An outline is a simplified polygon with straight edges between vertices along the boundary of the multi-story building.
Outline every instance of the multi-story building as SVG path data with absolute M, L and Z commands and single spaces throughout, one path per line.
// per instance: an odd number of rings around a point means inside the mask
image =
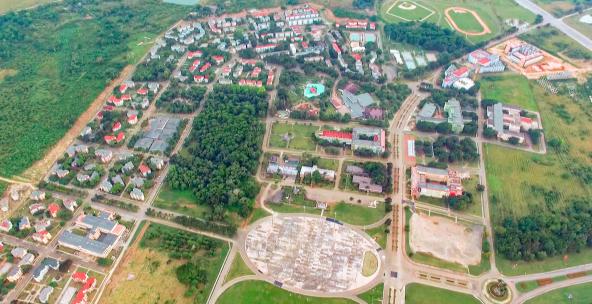
M 506 44 L 504 51 L 508 58 L 508 59 L 517 64 L 521 67 L 527 67 L 543 60 L 544 56 L 540 49 L 534 46 L 524 42 L 517 43 L 510 43 Z
M 538 122 L 529 117 L 522 116 L 523 110 L 522 108 L 510 105 L 498 103 L 486 108 L 487 115 L 487 119 L 486 123 L 487 127 L 492 128 L 497 132 L 497 137 L 502 140 L 507 141 L 511 138 L 514 137 L 518 139 L 519 143 L 523 143 L 525 139 L 525 135 L 524 132 L 532 129 L 536 129 L 540 128 Z
M 411 171 L 411 191 L 413 197 L 418 198 L 421 196 L 426 196 L 439 198 L 459 196 L 463 194 L 462 179 L 468 178 L 468 175 L 451 169 L 442 169 L 420 166 L 414 166 Z

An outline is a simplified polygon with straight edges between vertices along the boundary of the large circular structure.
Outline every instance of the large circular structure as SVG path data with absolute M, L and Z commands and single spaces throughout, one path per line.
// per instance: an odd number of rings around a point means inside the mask
M 287 215 L 270 217 L 257 223 L 247 235 L 245 243 L 245 250 L 250 262 L 263 274 L 269 277 L 283 287 L 297 291 L 303 291 L 331 293 L 338 293 L 360 288 L 372 282 L 380 272 L 382 261 L 377 251 L 378 246 L 373 240 L 363 233 L 353 229 L 333 220 L 320 217 L 296 216 Z

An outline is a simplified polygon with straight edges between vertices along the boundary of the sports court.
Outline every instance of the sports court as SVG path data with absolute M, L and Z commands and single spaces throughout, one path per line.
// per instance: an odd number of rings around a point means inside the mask
M 403 21 L 423 21 L 427 19 L 436 13 L 431 9 L 416 2 L 404 0 L 393 3 L 386 13 L 387 14 L 400 19 Z

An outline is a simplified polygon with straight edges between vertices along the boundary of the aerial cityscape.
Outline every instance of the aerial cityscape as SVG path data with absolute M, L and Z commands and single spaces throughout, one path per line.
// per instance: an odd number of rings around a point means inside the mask
M 0 303 L 118 304 L 131 303 L 276 304 L 320 303 L 411 304 L 519 304 L 592 303 L 592 1 L 581 0 L 0 0 L 0 297 Z

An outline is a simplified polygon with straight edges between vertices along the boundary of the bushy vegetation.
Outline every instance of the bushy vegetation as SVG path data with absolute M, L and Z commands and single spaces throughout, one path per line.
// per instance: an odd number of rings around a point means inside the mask
M 170 169 L 167 181 L 172 188 L 180 190 L 191 189 L 199 202 L 211 207 L 211 215 L 213 220 L 223 220 L 226 209 L 232 209 L 245 218 L 252 209 L 253 201 L 259 190 L 259 186 L 253 176 L 258 165 L 262 137 L 264 132 L 264 127 L 258 119 L 266 114 L 267 96 L 263 90 L 234 86 L 218 86 L 208 95 L 204 111 L 194 120 L 192 132 L 187 139 L 183 152 L 172 157 Z
M 534 212 L 529 215 L 515 219 L 510 217 L 504 219 L 501 226 L 496 228 L 496 249 L 509 260 L 526 260 L 543 259 L 547 257 L 578 252 L 587 247 L 592 247 L 592 220 L 592 205 L 586 200 L 573 200 L 565 210 L 554 210 L 547 212 Z
M 201 86 L 195 86 L 185 87 L 177 83 L 173 83 L 165 92 L 163 92 L 155 104 L 160 108 L 164 108 L 171 113 L 190 113 L 196 110 L 203 98 L 206 92 L 206 88 Z
M 450 61 L 450 59 L 459 57 L 479 46 L 472 45 L 466 40 L 455 32 L 447 28 L 442 28 L 435 24 L 428 22 L 401 22 L 403 23 L 388 24 L 384 26 L 385 35 L 394 41 L 418 46 L 425 50 L 435 51 L 440 52 L 439 59 L 440 64 Z
M 154 223 L 149 226 L 140 242 L 140 246 L 148 248 L 154 248 L 167 253 L 171 259 L 176 259 L 185 260 L 185 263 L 177 267 L 175 271 L 177 278 L 180 282 L 188 287 L 185 296 L 196 296 L 196 303 L 204 300 L 208 295 L 206 291 L 213 283 L 216 277 L 218 269 L 215 269 L 216 260 L 223 259 L 221 255 L 224 243 L 218 240 L 157 224 Z M 150 265 L 158 268 L 161 265 Z
M 104 88 L 109 81 L 115 78 L 128 62 L 126 56 L 130 51 L 129 43 L 134 33 L 142 32 L 155 36 L 186 14 L 187 7 L 167 4 L 155 0 L 143 1 L 124 1 L 69 0 L 0 16 L 0 69 L 15 69 L 17 74 L 5 78 L 0 85 L 0 129 L 4 131 L 0 135 L 0 175 L 14 175 L 20 173 L 43 155 L 71 126 L 78 117 Z

